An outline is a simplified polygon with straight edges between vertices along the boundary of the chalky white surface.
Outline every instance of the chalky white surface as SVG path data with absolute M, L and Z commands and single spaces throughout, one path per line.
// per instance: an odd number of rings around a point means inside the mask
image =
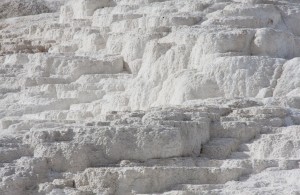
M 0 21 L 0 195 L 31 195 L 150 194 L 186 195 L 197 194 L 300 194 L 300 5 L 298 0 L 156 0 L 69 0 L 59 12 L 4 19 Z M 54 11 L 62 1 L 49 1 L 47 3 Z

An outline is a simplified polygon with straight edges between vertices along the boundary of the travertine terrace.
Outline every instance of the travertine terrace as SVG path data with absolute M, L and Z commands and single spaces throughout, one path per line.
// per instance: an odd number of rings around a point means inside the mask
M 189 195 L 205 194 L 210 195 L 253 195 L 277 194 L 296 195 L 300 193 L 300 0 L 83 0 L 55 1 L 47 0 L 44 5 L 26 4 L 23 11 L 42 9 L 30 16 L 0 19 L 0 195 L 127 195 L 144 194 Z M 19 15 L 5 9 L 8 14 L 4 17 Z M 67 3 L 56 11 L 62 1 Z

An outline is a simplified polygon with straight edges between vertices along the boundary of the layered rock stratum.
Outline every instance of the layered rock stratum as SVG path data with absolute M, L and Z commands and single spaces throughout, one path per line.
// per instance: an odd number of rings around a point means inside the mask
M 0 9 L 4 19 L 0 21 L 0 195 L 100 195 L 159 194 L 169 195 L 222 194 L 250 195 L 255 194 L 300 194 L 300 9 L 300 2 L 296 0 L 89 0 L 70 0 L 56 12 L 62 1 L 28 1 L 1 2 Z

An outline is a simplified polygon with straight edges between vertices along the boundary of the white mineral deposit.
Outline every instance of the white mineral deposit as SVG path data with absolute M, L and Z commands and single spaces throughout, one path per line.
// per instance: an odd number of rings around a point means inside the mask
M 140 194 L 187 195 L 300 195 L 300 0 L 50 0 L 0 0 L 0 195 L 136 195 Z

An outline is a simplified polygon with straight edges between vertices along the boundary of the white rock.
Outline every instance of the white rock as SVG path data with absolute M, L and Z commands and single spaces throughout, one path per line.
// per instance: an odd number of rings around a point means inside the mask
M 299 69 L 300 45 L 300 8 L 298 0 L 185 0 L 70 0 L 61 8 L 60 12 L 4 19 L 0 21 L 0 195 L 39 195 L 144 194 L 300 194 L 299 178 L 300 148 L 300 74 Z M 38 13 L 47 6 L 53 11 L 58 9 L 63 1 L 57 0 L 48 0 L 34 4 L 5 0 L 0 6 L 0 16 L 9 13 L 13 16 Z M 19 4 L 23 10 L 12 12 Z

